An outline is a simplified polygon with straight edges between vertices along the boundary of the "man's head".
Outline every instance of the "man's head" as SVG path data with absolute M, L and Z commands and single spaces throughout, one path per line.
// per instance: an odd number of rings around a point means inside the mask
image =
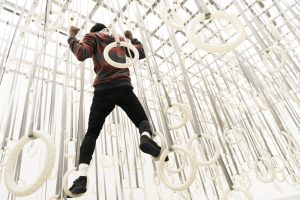
M 103 24 L 99 23 L 97 23 L 91 28 L 90 32 L 98 32 L 104 29 L 104 28 L 108 28 Z

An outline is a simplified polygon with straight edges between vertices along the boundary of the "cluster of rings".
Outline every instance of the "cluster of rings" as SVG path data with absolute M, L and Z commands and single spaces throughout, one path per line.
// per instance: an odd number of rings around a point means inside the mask
M 179 110 L 180 110 L 182 114 L 182 118 L 177 124 L 173 125 L 169 124 L 169 128 L 172 130 L 175 130 L 180 128 L 184 126 L 191 118 L 191 112 L 190 107 L 189 107 L 186 105 L 179 103 L 172 103 L 169 107 L 165 108 L 165 112 L 168 113 L 169 113 L 170 110 L 175 108 L 179 108 Z
M 46 27 L 43 26 L 45 19 L 45 12 L 40 14 L 36 17 L 35 24 L 38 29 L 43 30 L 44 30 L 44 27 L 47 32 L 48 31 L 55 31 L 63 26 L 64 22 L 64 17 L 63 17 L 61 12 L 55 11 L 50 11 L 52 12 L 48 14 L 50 15 L 54 15 L 55 16 L 55 20 L 47 22 Z

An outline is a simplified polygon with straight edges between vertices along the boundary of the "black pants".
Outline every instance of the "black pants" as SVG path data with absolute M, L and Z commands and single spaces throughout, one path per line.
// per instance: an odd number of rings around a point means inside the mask
M 109 115 L 116 105 L 117 105 L 123 109 L 131 120 L 139 130 L 140 133 L 147 131 L 152 133 L 147 117 L 143 108 L 141 104 L 136 96 L 133 92 L 131 87 L 126 86 L 111 89 L 95 91 L 92 103 L 90 110 L 88 126 L 87 132 L 84 138 L 80 148 L 80 156 L 79 163 L 84 163 L 89 164 L 92 158 L 96 143 L 98 137 L 105 121 L 105 118 Z

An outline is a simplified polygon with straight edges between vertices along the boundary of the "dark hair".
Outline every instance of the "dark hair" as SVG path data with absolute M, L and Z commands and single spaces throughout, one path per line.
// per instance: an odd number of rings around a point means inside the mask
M 96 23 L 90 30 L 90 32 L 98 32 L 104 29 L 105 28 L 107 28 L 105 25 L 100 23 Z

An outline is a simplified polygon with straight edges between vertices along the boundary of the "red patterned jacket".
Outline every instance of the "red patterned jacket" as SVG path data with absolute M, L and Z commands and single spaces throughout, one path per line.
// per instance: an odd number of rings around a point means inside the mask
M 70 48 L 79 61 L 83 61 L 88 58 L 92 57 L 94 65 L 94 70 L 97 75 L 94 81 L 95 90 L 100 90 L 113 88 L 123 86 L 130 86 L 132 87 L 131 83 L 130 74 L 128 69 L 122 69 L 116 68 L 107 63 L 103 55 L 104 48 L 109 44 L 115 41 L 113 36 L 106 32 L 100 31 L 101 32 L 89 33 L 85 35 L 82 41 L 80 41 L 74 37 L 69 37 L 68 41 Z M 125 48 L 121 47 L 117 47 L 112 49 L 109 53 L 110 58 L 116 62 L 122 63 L 126 63 L 126 55 L 129 57 L 127 50 L 125 52 Z M 139 59 L 145 58 L 144 50 L 142 45 L 136 38 L 130 41 L 137 49 L 139 53 Z M 120 37 L 120 41 L 124 41 L 124 37 Z

